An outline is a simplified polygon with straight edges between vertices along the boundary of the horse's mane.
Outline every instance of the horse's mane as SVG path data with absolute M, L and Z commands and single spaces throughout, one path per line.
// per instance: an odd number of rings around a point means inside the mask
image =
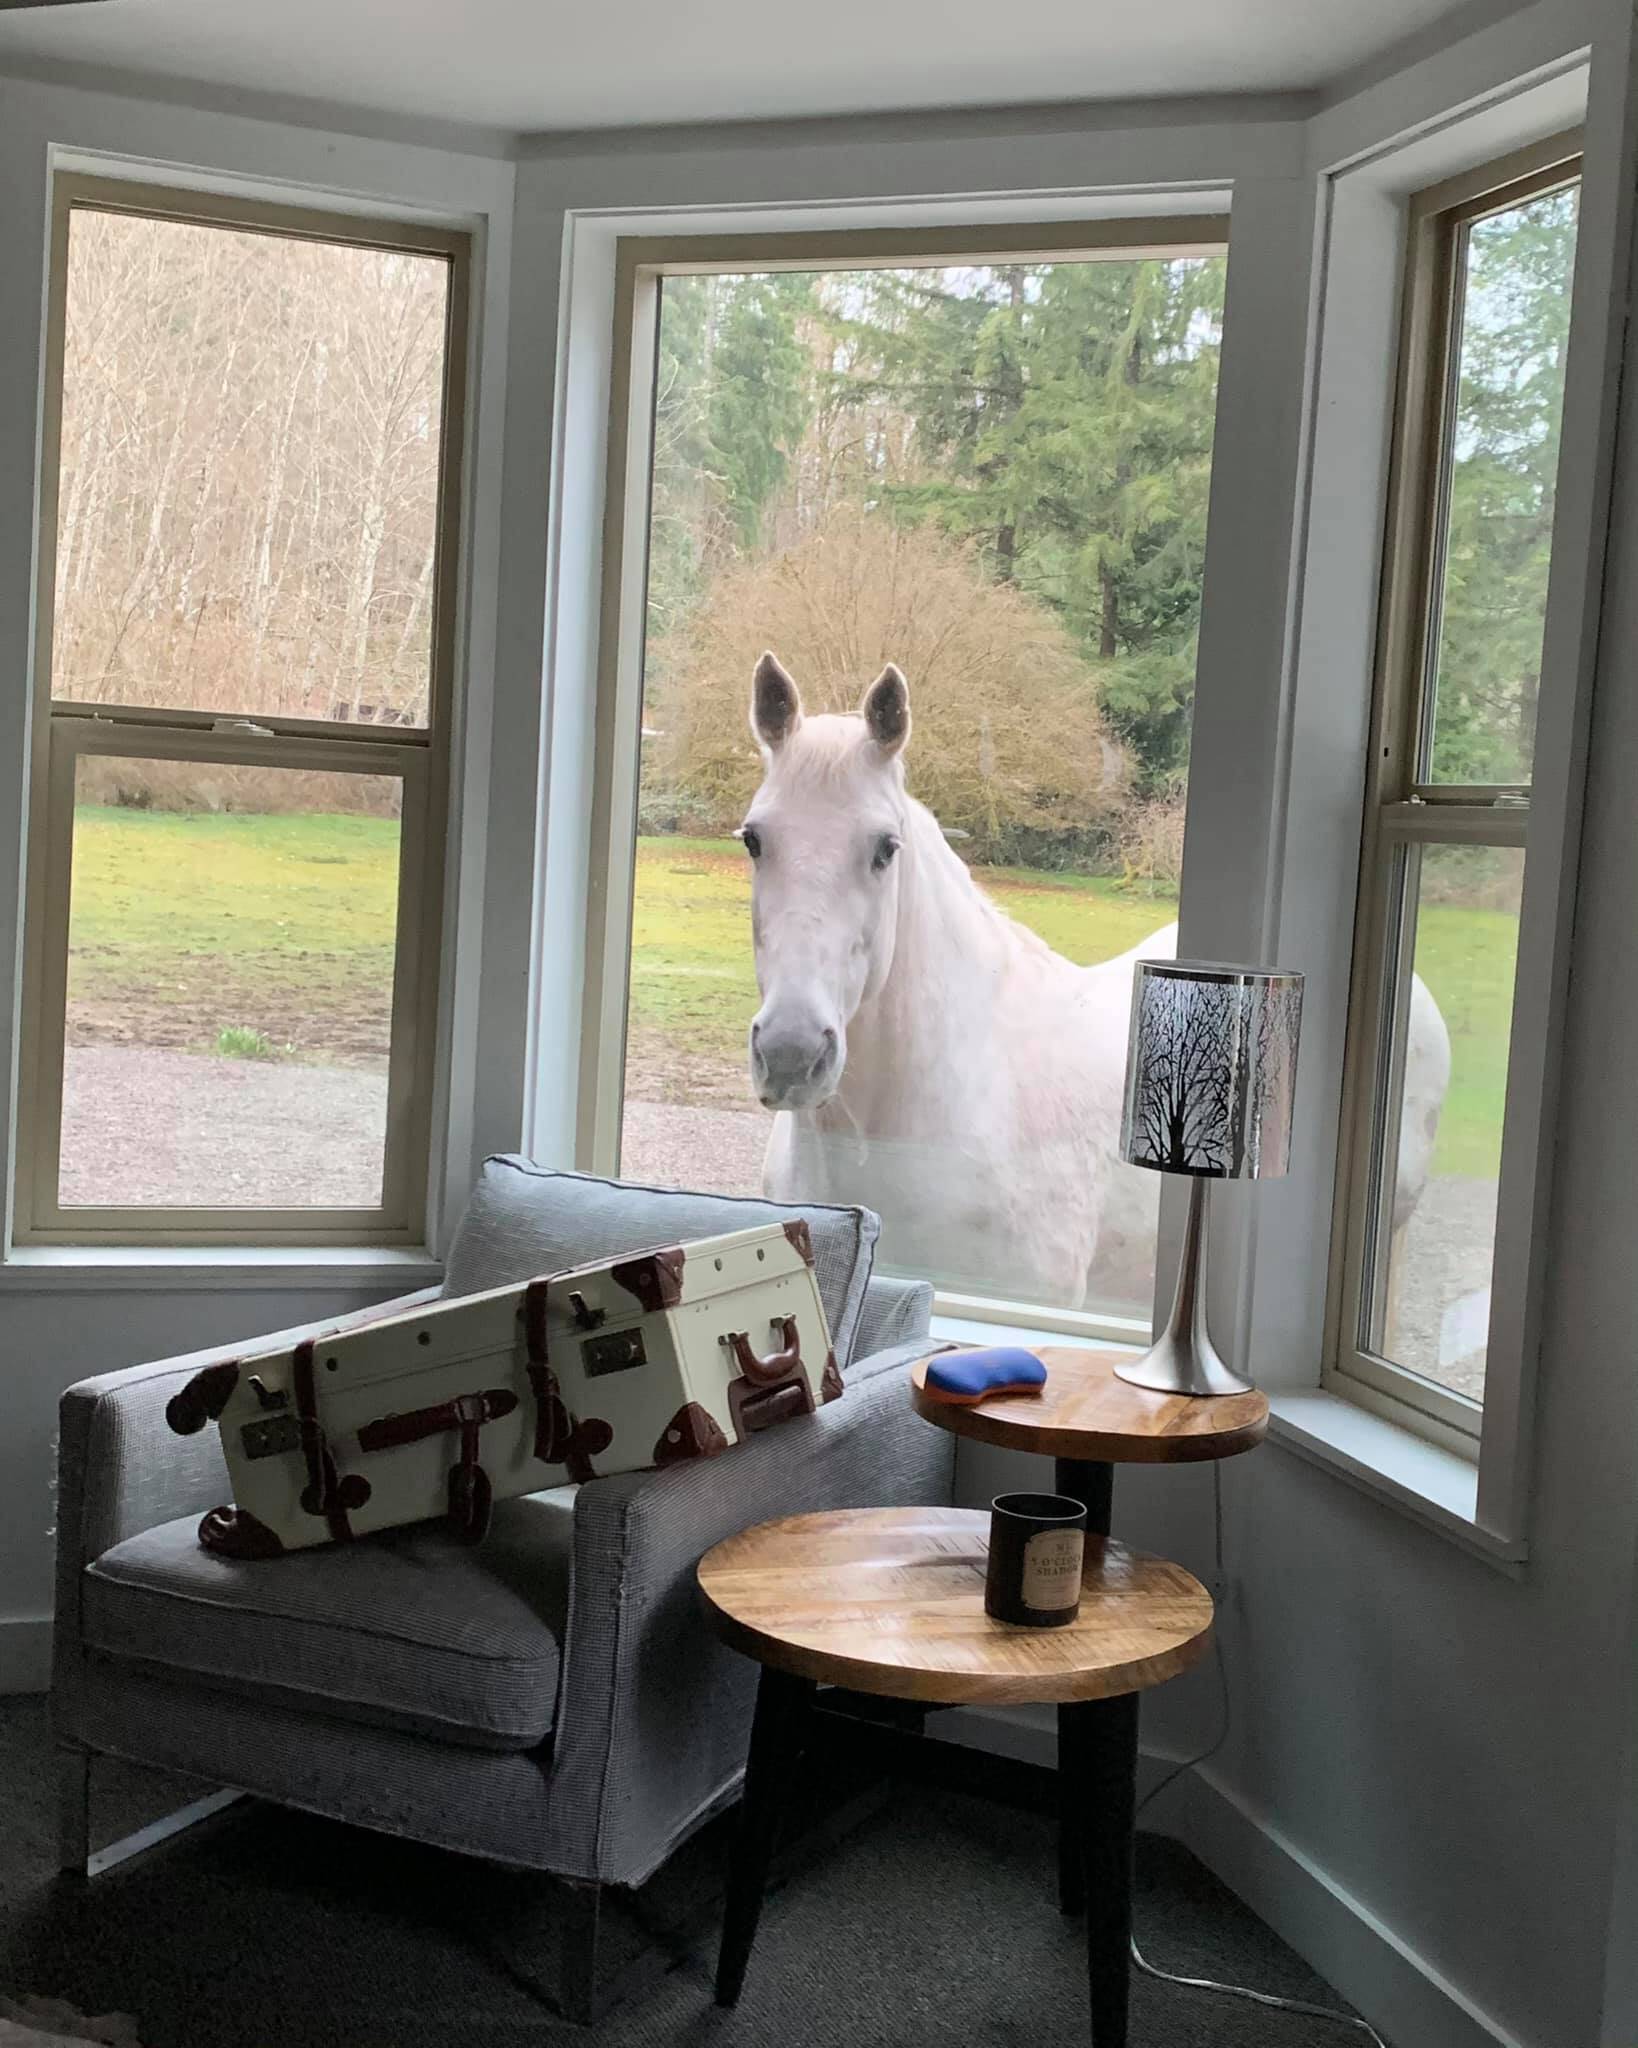
M 977 916 L 1004 930 L 1007 939 L 1021 950 L 1042 957 L 1063 958 L 1045 940 L 1001 906 L 985 891 L 950 843 L 931 808 L 907 794 L 907 813 L 916 834 L 918 857 L 949 884 L 967 893 Z

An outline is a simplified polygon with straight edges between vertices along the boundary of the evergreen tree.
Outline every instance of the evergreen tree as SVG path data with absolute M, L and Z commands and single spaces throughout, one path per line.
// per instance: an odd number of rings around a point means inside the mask
M 685 275 L 664 281 L 658 350 L 649 577 L 650 630 L 662 634 L 687 613 L 716 569 L 761 545 L 765 513 L 785 479 L 813 402 L 814 373 L 810 352 L 799 337 L 799 322 L 814 300 L 814 280 L 807 275 Z
M 877 278 L 860 313 L 843 324 L 867 373 L 849 378 L 855 402 L 881 405 L 888 397 L 911 414 L 923 465 L 915 480 L 885 488 L 885 501 L 905 517 L 929 519 L 984 546 L 993 574 L 1049 601 L 1104 670 L 1098 679 L 1111 724 L 1132 751 L 1144 786 L 1169 787 L 1186 767 L 1221 311 L 1221 260 L 1150 260 L 887 274 Z
M 1433 769 L 1434 779 L 1458 783 L 1529 780 L 1539 686 L 1577 221 L 1577 189 L 1572 187 L 1534 197 L 1474 225 L 1470 232 L 1453 434 L 1450 513 L 1437 654 Z

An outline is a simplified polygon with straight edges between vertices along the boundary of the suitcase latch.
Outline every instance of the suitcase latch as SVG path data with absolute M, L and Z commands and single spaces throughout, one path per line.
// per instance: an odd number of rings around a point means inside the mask
M 640 1326 L 582 1340 L 581 1359 L 583 1370 L 589 1379 L 640 1367 L 647 1363 L 643 1334 Z
M 280 1413 L 243 1425 L 241 1435 L 244 1454 L 248 1461 L 287 1454 L 300 1448 L 301 1438 L 299 1418 L 293 1413 Z

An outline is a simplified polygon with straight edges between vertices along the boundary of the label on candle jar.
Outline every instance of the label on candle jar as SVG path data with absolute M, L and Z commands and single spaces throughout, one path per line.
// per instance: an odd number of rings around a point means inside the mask
M 1080 1596 L 1084 1551 L 1084 1530 L 1077 1528 L 1044 1531 L 1031 1537 L 1025 1545 L 1022 1570 L 1021 1595 L 1024 1605 L 1038 1611 L 1056 1611 L 1075 1606 Z

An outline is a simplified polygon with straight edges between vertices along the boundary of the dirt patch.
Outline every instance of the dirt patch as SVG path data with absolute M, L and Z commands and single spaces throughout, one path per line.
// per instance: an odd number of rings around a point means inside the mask
M 271 980 L 265 969 L 236 974 L 218 962 L 191 962 L 183 955 L 176 964 L 177 982 L 157 991 L 149 979 L 139 983 L 98 978 L 87 988 L 83 971 L 72 988 L 67 1011 L 67 1041 L 71 1047 L 109 1046 L 207 1052 L 219 1031 L 235 1026 L 259 1032 L 287 1059 L 323 1067 L 355 1067 L 385 1071 L 390 1034 L 391 988 L 357 976 L 356 962 L 316 954 L 303 958 L 299 969 L 282 962 L 282 976 Z
M 629 1037 L 626 1070 L 627 1115 L 651 1106 L 697 1107 L 754 1117 L 762 1122 L 765 1135 L 768 1118 L 751 1096 L 746 1057 L 742 1053 L 730 1059 L 697 1047 L 680 1054 L 675 1038 L 664 1029 L 633 1024 Z

